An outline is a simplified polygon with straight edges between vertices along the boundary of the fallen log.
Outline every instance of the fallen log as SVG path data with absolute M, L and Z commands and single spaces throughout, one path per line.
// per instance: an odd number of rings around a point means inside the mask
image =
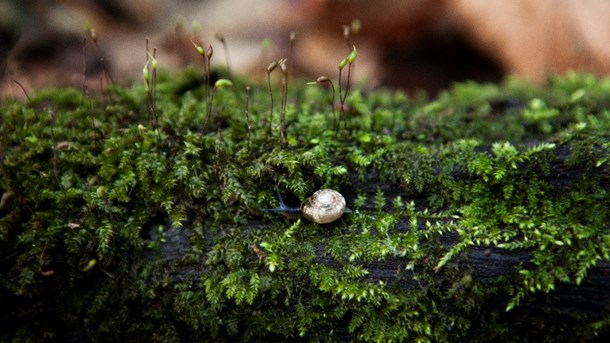
M 324 98 L 324 90 L 299 93 L 301 107 L 286 111 L 286 143 L 266 123 L 268 101 L 250 105 L 252 122 L 261 124 L 249 136 L 245 119 L 237 111 L 215 112 L 218 127 L 201 126 L 208 112 L 202 90 L 185 91 L 195 78 L 187 72 L 166 85 L 158 100 L 159 122 L 148 123 L 145 96 L 134 100 L 131 89 L 116 90 L 116 103 L 79 108 L 78 98 L 68 90 L 34 94 L 30 103 L 2 103 L 1 147 L 0 266 L 4 277 L 0 283 L 4 340 L 46 337 L 63 341 L 140 340 L 173 341 L 320 341 L 590 341 L 607 338 L 609 325 L 610 181 L 608 93 L 610 82 L 577 75 L 554 79 L 547 90 L 509 81 L 503 86 L 461 84 L 432 102 L 415 102 L 400 94 L 381 91 L 355 92 L 339 121 L 328 112 L 327 103 L 311 107 L 316 99 Z M 277 207 L 276 186 L 288 205 L 297 205 L 319 188 L 336 188 L 346 198 L 349 211 L 331 224 L 316 224 L 301 218 L 295 221 L 260 209 Z M 218 92 L 218 103 L 240 104 L 240 94 Z

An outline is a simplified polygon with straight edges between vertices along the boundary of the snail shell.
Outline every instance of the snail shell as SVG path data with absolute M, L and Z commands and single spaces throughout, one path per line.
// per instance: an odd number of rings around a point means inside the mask
M 340 218 L 344 212 L 346 207 L 346 202 L 344 197 L 337 191 L 330 189 L 323 189 L 315 192 L 312 196 L 308 198 L 302 203 L 300 208 L 302 216 L 311 221 L 316 223 L 323 224 L 332 222 Z
M 345 211 L 346 207 L 346 202 L 344 197 L 337 191 L 330 189 L 323 189 L 317 191 L 311 196 L 304 200 L 299 208 L 286 206 L 278 190 L 278 196 L 280 204 L 279 208 L 269 209 L 263 209 L 263 211 L 272 212 L 277 212 L 281 213 L 290 219 L 294 219 L 300 215 L 315 223 L 324 224 L 332 222 L 340 218 Z

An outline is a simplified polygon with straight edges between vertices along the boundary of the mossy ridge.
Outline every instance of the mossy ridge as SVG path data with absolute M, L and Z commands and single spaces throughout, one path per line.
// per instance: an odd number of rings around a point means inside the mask
M 345 336 L 365 341 L 410 340 L 426 341 L 479 340 L 482 332 L 489 340 L 525 338 L 510 330 L 503 312 L 538 293 L 550 293 L 561 282 L 581 283 L 596 263 L 609 260 L 608 133 L 610 80 L 575 74 L 553 78 L 545 90 L 510 78 L 502 86 L 461 83 L 429 103 L 414 101 L 402 94 L 378 90 L 353 90 L 348 97 L 347 130 L 334 131 L 335 120 L 329 110 L 327 89 L 292 85 L 287 111 L 287 146 L 281 146 L 275 118 L 273 132 L 269 134 L 265 120 L 270 106 L 266 89 L 253 88 L 250 105 L 253 136 L 248 142 L 244 112 L 244 80 L 237 80 L 233 88 L 219 91 L 214 102 L 214 119 L 205 127 L 207 107 L 198 72 L 191 69 L 176 75 L 160 74 L 157 92 L 159 130 L 151 128 L 144 87 L 118 88 L 91 103 L 79 90 L 50 90 L 33 94 L 31 103 L 3 102 L 1 133 L 3 202 L 0 223 L 3 279 L 1 298 L 13 311 L 10 321 L 24 337 L 65 334 L 56 328 L 60 322 L 84 331 L 94 340 L 148 336 L 164 341 L 178 340 L 180 328 L 187 326 L 200 337 L 300 337 L 306 340 L 334 340 Z M 333 187 L 352 195 L 347 204 L 360 212 L 347 215 L 338 223 L 324 227 L 300 221 L 290 224 L 280 218 L 262 215 L 258 208 L 275 205 L 275 184 L 301 200 L 320 187 Z M 530 261 L 511 276 L 483 285 L 472 275 L 466 252 L 478 246 L 529 251 Z M 192 247 L 182 260 L 166 265 L 163 260 L 143 262 L 140 255 L 163 244 L 146 231 L 158 216 L 168 216 L 174 230 L 190 230 Z M 583 338 L 607 330 L 608 315 L 562 314 L 574 318 L 574 325 L 557 327 Z M 202 274 L 177 281 L 170 273 L 177 263 L 195 266 Z M 395 261 L 396 275 L 371 276 L 373 263 Z M 441 239 L 456 234 L 457 243 L 447 250 Z M 506 304 L 490 304 L 492 294 L 506 297 Z M 371 189 L 371 181 L 388 187 Z M 217 135 L 217 123 L 221 124 L 222 136 Z M 26 325 L 30 321 L 51 324 Z M 563 172 L 571 177 L 562 183 Z

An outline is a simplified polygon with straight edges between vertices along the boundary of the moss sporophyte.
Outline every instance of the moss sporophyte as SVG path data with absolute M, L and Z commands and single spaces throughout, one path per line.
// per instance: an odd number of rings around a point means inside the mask
M 0 250 L 1 340 L 86 338 L 91 341 L 151 339 L 155 341 L 284 340 L 296 337 L 306 341 L 518 341 L 585 340 L 608 333 L 610 300 L 607 292 L 610 246 L 610 209 L 609 184 L 610 80 L 575 73 L 550 78 L 544 89 L 510 77 L 501 84 L 459 83 L 432 100 L 413 99 L 400 92 L 349 86 L 349 67 L 356 60 L 355 48 L 346 59 L 348 78 L 339 84 L 341 126 L 334 116 L 334 88 L 329 78 L 318 79 L 317 84 L 330 83 L 333 92 L 294 79 L 288 88 L 284 71 L 279 83 L 250 84 L 246 76 L 229 75 L 227 69 L 210 70 L 211 50 L 193 43 L 205 66 L 170 73 L 155 65 L 155 52 L 149 53 L 143 84 L 108 87 L 104 95 L 84 101 L 81 89 L 33 90 L 27 101 L 3 100 L 0 104 L 0 192 Z M 337 189 L 352 212 L 324 225 L 300 219 L 294 221 L 260 210 L 278 205 L 276 187 L 281 191 L 280 210 L 312 195 L 317 189 Z M 273 92 L 282 92 L 279 124 L 273 120 Z M 584 303 L 580 291 L 598 300 Z

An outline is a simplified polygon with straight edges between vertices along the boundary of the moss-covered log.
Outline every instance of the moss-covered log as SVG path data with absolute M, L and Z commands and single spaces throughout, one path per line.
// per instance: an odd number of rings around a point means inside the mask
M 232 88 L 217 88 L 212 102 L 198 71 L 188 70 L 177 75 L 161 75 L 153 97 L 148 98 L 145 87 L 116 88 L 96 100 L 77 90 L 36 91 L 28 102 L 1 102 L 0 148 L 1 162 L 0 247 L 1 340 L 14 340 L 137 341 L 284 341 L 290 339 L 309 341 L 583 341 L 607 338 L 610 324 L 610 142 L 610 80 L 575 74 L 550 79 L 548 87 L 538 88 L 510 78 L 501 85 L 458 84 L 432 101 L 412 99 L 401 93 L 366 89 L 351 89 L 343 109 L 330 105 L 330 88 L 295 85 L 288 88 L 285 141 L 281 140 L 278 105 L 271 115 L 267 87 L 253 87 L 246 107 L 246 80 L 234 79 Z M 276 186 L 289 204 L 296 204 L 320 188 L 333 187 L 345 195 L 350 212 L 332 224 L 320 225 L 301 220 L 293 221 L 259 210 L 277 206 Z

